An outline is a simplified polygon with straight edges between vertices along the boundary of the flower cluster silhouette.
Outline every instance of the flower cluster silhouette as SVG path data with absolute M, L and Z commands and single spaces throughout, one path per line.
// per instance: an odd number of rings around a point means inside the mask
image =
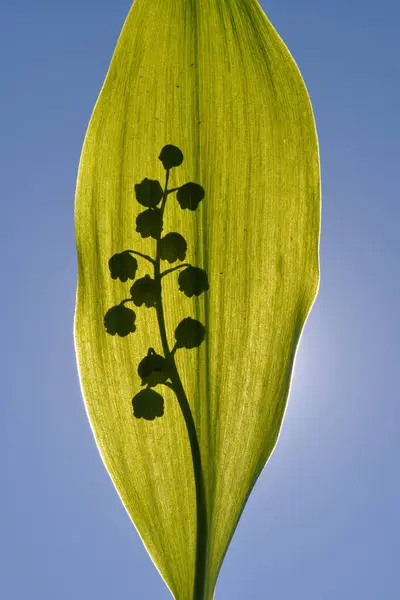
M 160 261 L 166 261 L 171 264 L 185 260 L 188 247 L 185 239 L 179 232 L 170 232 L 163 235 L 165 207 L 168 195 L 176 192 L 176 199 L 182 210 L 195 211 L 205 196 L 205 189 L 197 183 L 189 182 L 176 188 L 168 189 L 170 170 L 181 165 L 184 158 L 182 151 L 174 145 L 166 145 L 162 149 L 158 157 L 166 171 L 166 179 L 164 190 L 159 181 L 145 178 L 134 186 L 136 201 L 146 209 L 136 217 L 136 231 L 144 238 L 153 238 L 156 242 L 156 258 L 130 249 L 115 254 L 110 258 L 108 264 L 111 278 L 125 283 L 129 280 L 135 280 L 130 289 L 130 297 L 124 299 L 116 306 L 111 307 L 104 316 L 104 326 L 108 334 L 124 337 L 136 331 L 136 312 L 126 304 L 132 303 L 137 307 L 155 308 L 159 327 L 164 356 L 156 353 L 153 348 L 149 348 L 148 353 L 139 363 L 138 372 L 142 386 L 147 386 L 132 398 L 133 417 L 151 420 L 164 415 L 164 397 L 151 388 L 163 384 L 173 389 L 178 397 L 181 392 L 177 389 L 181 384 L 174 359 L 174 353 L 179 349 L 192 349 L 198 347 L 205 340 L 206 330 L 201 322 L 188 316 L 179 323 L 175 330 L 175 343 L 170 351 L 166 335 L 162 299 L 162 280 L 166 275 L 183 268 L 178 277 L 179 290 L 189 298 L 200 295 L 210 289 L 206 271 L 188 263 L 183 263 L 161 272 Z M 145 260 L 153 266 L 153 274 L 136 279 L 138 265 L 137 256 Z

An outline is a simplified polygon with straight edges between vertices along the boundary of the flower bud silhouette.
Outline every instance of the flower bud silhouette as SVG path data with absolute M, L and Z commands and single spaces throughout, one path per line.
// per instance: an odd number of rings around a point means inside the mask
M 202 269 L 197 267 L 189 266 L 180 273 L 178 278 L 179 288 L 186 296 L 191 297 L 194 295 L 199 296 L 203 292 L 209 290 L 209 285 L 206 271 Z
M 168 363 L 166 359 L 156 353 L 153 348 L 150 348 L 147 356 L 142 359 L 138 367 L 138 374 L 142 381 L 140 385 L 148 385 L 149 387 L 153 387 L 161 383 L 164 383 L 170 376 L 168 367 Z
M 157 239 L 161 232 L 162 228 L 162 214 L 160 208 L 156 208 L 152 209 L 149 209 L 140 213 L 136 219 L 136 231 L 144 238 L 151 237 Z
M 201 185 L 192 182 L 188 182 L 180 187 L 177 191 L 177 195 L 176 196 L 181 208 L 184 209 L 188 209 L 193 211 L 197 209 L 198 205 L 205 195 L 205 190 Z
M 175 336 L 177 348 L 182 348 L 191 349 L 199 346 L 204 341 L 206 328 L 197 320 L 187 317 L 180 322 L 176 328 L 175 332 Z
M 120 304 L 109 309 L 105 315 L 104 320 L 104 325 L 107 332 L 111 335 L 117 335 L 121 337 L 124 337 L 136 330 L 135 322 L 136 318 L 136 315 L 134 311 L 124 306 L 124 304 Z
M 132 256 L 127 252 L 124 252 L 115 254 L 111 257 L 108 263 L 110 271 L 111 279 L 118 279 L 122 282 L 125 282 L 129 279 L 135 279 L 136 273 L 138 266 L 136 258 Z
M 177 260 L 184 260 L 186 256 L 187 243 L 184 237 L 178 233 L 172 232 L 164 236 L 160 241 L 160 257 L 162 260 L 166 260 L 171 263 L 175 262 Z
M 144 304 L 149 308 L 155 306 L 158 299 L 160 295 L 160 287 L 158 283 L 148 275 L 143 276 L 145 277 L 139 279 L 131 286 L 130 291 L 134 304 L 139 307 Z
M 181 150 L 177 147 L 173 145 L 165 145 L 162 149 L 160 154 L 158 158 L 161 160 L 165 169 L 169 169 L 173 167 L 176 167 L 181 165 L 183 161 L 183 154 Z
M 164 412 L 164 398 L 158 393 L 151 389 L 147 388 L 140 391 L 132 398 L 133 413 L 136 418 L 143 418 L 147 420 L 153 420 L 157 417 L 163 416 Z
M 160 182 L 157 180 L 151 180 L 145 177 L 140 184 L 135 184 L 134 188 L 137 201 L 142 205 L 149 208 L 154 208 L 158 205 L 161 200 L 163 196 L 163 191 Z

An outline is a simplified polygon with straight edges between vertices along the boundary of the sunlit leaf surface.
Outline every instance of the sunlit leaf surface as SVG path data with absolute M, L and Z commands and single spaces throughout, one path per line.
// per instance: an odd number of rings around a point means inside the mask
M 80 164 L 76 200 L 76 227 L 79 269 L 75 327 L 76 350 L 85 404 L 101 455 L 124 504 L 150 554 L 176 600 L 211 599 L 222 560 L 249 493 L 275 445 L 286 406 L 296 346 L 318 286 L 318 248 L 320 205 L 318 148 L 312 110 L 306 89 L 293 59 L 255 0 L 136 0 L 119 39 L 109 71 L 88 128 Z M 206 521 L 199 524 L 199 509 L 189 437 L 181 408 L 164 368 L 165 346 L 160 338 L 157 277 L 152 262 L 124 251 L 130 249 L 155 259 L 158 246 L 162 271 L 184 260 L 187 266 L 162 277 L 162 298 L 168 348 L 175 347 L 174 360 L 192 414 L 200 448 Z M 168 166 L 160 151 L 167 145 L 175 145 L 179 166 Z M 163 199 L 167 169 L 170 189 L 181 188 Z M 202 563 L 205 571 L 204 590 L 198 582 Z

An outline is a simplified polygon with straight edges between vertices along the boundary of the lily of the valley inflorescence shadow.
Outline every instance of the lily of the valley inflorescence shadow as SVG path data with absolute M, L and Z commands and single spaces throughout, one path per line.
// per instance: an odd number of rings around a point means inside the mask
M 109 261 L 110 276 L 123 282 L 135 280 L 138 267 L 138 262 L 135 255 L 151 264 L 154 272 L 136 280 L 130 288 L 130 296 L 108 310 L 104 319 L 105 328 L 109 334 L 124 337 L 136 331 L 136 312 L 126 305 L 133 304 L 137 307 L 155 308 L 159 327 L 162 346 L 164 355 L 157 354 L 153 348 L 149 348 L 148 353 L 139 363 L 138 372 L 142 386 L 147 386 L 133 397 L 132 402 L 134 417 L 152 420 L 164 414 L 164 397 L 151 388 L 163 384 L 171 388 L 177 396 L 178 400 L 182 400 L 183 389 L 174 359 L 175 351 L 182 348 L 191 349 L 199 346 L 205 338 L 205 328 L 200 321 L 187 316 L 175 328 L 175 342 L 171 350 L 166 335 L 162 294 L 162 281 L 164 277 L 179 269 L 183 269 L 178 276 L 179 290 L 188 297 L 197 296 L 209 289 L 207 273 L 201 268 L 185 263 L 161 271 L 161 261 L 166 261 L 171 264 L 186 259 L 187 243 L 181 233 L 171 232 L 162 237 L 165 209 L 168 196 L 174 192 L 181 209 L 195 211 L 205 195 L 204 187 L 191 181 L 177 188 L 168 189 L 170 170 L 181 165 L 183 161 L 183 153 L 177 146 L 165 145 L 158 157 L 166 171 L 165 185 L 164 190 L 159 181 L 145 178 L 134 186 L 136 199 L 146 209 L 136 217 L 136 231 L 144 238 L 153 238 L 156 242 L 156 256 L 154 257 L 129 249 L 113 255 Z M 190 410 L 187 404 L 185 412 Z

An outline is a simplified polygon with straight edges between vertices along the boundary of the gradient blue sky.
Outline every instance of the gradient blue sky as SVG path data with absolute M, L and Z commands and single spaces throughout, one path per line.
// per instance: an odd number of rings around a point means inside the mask
M 323 214 L 320 292 L 302 339 L 287 413 L 277 449 L 254 489 L 225 560 L 217 586 L 216 600 L 265 600 L 396 600 L 400 597 L 399 364 L 399 105 L 399 4 L 394 1 L 263 0 L 263 7 L 296 59 L 311 94 L 319 132 L 323 181 Z M 85 130 L 121 28 L 131 4 L 130 0 L 12 0 L 0 3 L 1 138 L 0 151 L 2 291 L 1 405 L 0 596 L 3 600 L 95 600 L 166 599 L 170 596 L 123 508 L 98 455 L 80 395 L 72 336 L 76 275 L 73 205 L 77 166 Z

